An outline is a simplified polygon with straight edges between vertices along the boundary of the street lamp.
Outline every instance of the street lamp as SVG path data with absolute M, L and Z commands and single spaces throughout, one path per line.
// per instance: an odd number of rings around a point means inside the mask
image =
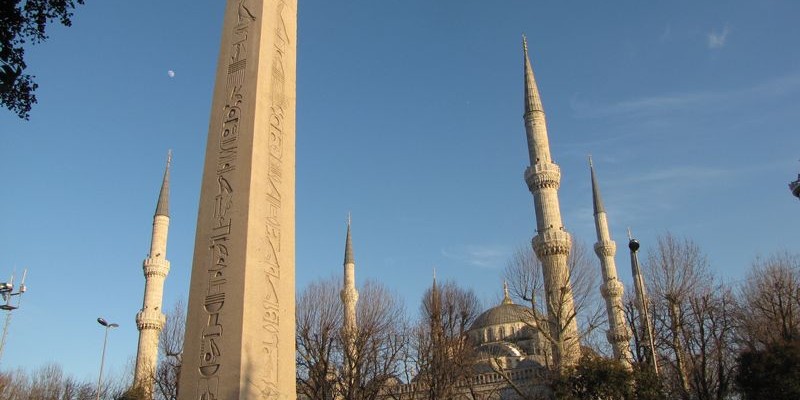
M 119 325 L 115 323 L 111 323 L 107 322 L 104 318 L 101 317 L 96 320 L 99 324 L 105 327 L 105 332 L 103 348 L 101 358 L 100 370 L 99 374 L 96 399 L 99 400 L 100 398 L 102 378 L 104 363 L 108 334 L 109 329 L 119 327 Z
M 800 198 L 800 174 L 798 174 L 798 179 L 794 181 L 789 183 L 789 188 L 792 193 L 795 197 Z

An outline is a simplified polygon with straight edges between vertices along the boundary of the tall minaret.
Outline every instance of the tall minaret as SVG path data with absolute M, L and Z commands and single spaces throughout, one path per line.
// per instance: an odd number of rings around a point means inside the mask
M 530 165 L 525 172 L 525 180 L 533 196 L 537 223 L 537 232 L 532 241 L 533 248 L 542 265 L 550 330 L 544 334 L 549 336 L 553 345 L 554 361 L 559 368 L 576 364 L 580 356 L 578 331 L 568 263 L 568 258 L 571 248 L 571 237 L 565 229 L 562 222 L 557 192 L 560 184 L 560 168 L 551 160 L 545 115 L 527 51 L 527 41 L 523 35 L 525 95 L 525 108 L 524 117 L 530 161 Z
M 357 332 L 356 315 L 356 307 L 358 299 L 358 294 L 355 284 L 355 263 L 353 253 L 351 233 L 351 219 L 348 214 L 346 241 L 343 269 L 343 286 L 340 295 L 343 305 L 344 312 L 343 335 L 345 339 L 349 361 L 346 366 L 350 374 L 354 366 L 354 361 L 356 357 L 356 351 L 355 344 Z
M 630 334 L 625 321 L 622 298 L 623 294 L 623 286 L 618 278 L 614 258 L 616 251 L 616 244 L 611 238 L 606 214 L 600 193 L 591 157 L 589 157 L 589 161 L 592 189 L 594 216 L 597 240 L 594 246 L 595 252 L 600 260 L 603 282 L 600 289 L 606 304 L 609 327 L 606 336 L 613 350 L 614 358 L 620 361 L 626 369 L 631 369 Z
M 630 229 L 628 231 L 632 272 L 636 297 L 635 305 L 639 314 L 641 338 L 644 342 L 645 352 L 647 358 L 647 362 L 651 365 L 653 372 L 657 375 L 659 374 L 657 359 L 655 355 L 655 347 L 653 330 L 651 320 L 649 313 L 648 301 L 643 276 L 639 265 L 637 252 L 640 247 L 639 242 L 631 236 Z
M 168 157 L 154 218 L 150 251 L 148 256 L 143 263 L 143 270 L 145 278 L 145 288 L 143 306 L 136 316 L 136 324 L 140 333 L 139 337 L 134 380 L 134 386 L 143 388 L 150 398 L 152 395 L 153 381 L 157 360 L 159 335 L 165 323 L 165 315 L 161 312 L 164 282 L 169 271 L 170 264 L 166 257 L 166 251 L 169 222 L 169 178 L 171 159 L 171 150 Z

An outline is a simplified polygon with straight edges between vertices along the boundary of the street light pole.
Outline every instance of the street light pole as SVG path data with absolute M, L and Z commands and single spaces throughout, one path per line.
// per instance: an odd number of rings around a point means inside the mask
M 102 387 L 102 379 L 104 364 L 104 360 L 105 356 L 109 329 L 115 328 L 119 326 L 118 324 L 114 323 L 109 323 L 102 317 L 97 319 L 97 322 L 101 325 L 105 327 L 104 343 L 103 346 L 101 358 L 100 370 L 98 379 L 96 400 L 99 400 Z

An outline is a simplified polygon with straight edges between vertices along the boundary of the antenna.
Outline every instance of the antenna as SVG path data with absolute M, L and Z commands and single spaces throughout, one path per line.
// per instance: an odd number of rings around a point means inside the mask
M 21 295 L 26 292 L 25 280 L 27 275 L 27 269 L 25 269 L 17 292 L 13 292 L 14 288 L 13 282 L 14 278 L 13 272 L 9 281 L 10 282 L 0 282 L 0 294 L 7 303 L 0 305 L 0 310 L 6 310 L 6 315 L 3 327 L 2 339 L 0 337 L 0 360 L 2 357 L 7 339 L 7 338 L 12 315 L 12 311 L 19 308 L 21 304 Z M 16 305 L 11 305 L 12 296 L 18 296 Z

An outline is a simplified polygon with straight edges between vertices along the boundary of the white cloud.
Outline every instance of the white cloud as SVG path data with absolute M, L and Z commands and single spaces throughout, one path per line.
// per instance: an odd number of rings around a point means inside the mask
M 800 90 L 800 73 L 794 73 L 785 76 L 771 79 L 752 86 L 745 87 L 724 91 L 707 91 L 667 94 L 636 98 L 621 101 L 616 103 L 600 102 L 588 102 L 578 99 L 572 99 L 571 104 L 575 117 L 580 118 L 602 118 L 618 116 L 637 117 L 659 115 L 681 110 L 703 110 L 707 112 L 713 109 L 740 107 L 743 103 L 760 102 L 779 97 Z
M 720 33 L 713 29 L 707 36 L 707 44 L 710 49 L 716 49 L 721 48 L 725 46 L 727 37 L 730 32 L 728 25 L 725 25 Z
M 175 72 L 172 70 L 168 70 L 167 73 L 168 77 L 173 78 L 175 77 Z
M 501 268 L 506 262 L 511 253 L 511 247 L 500 245 L 460 245 L 447 248 L 441 250 L 442 255 L 448 258 L 458 261 L 467 263 L 474 266 L 485 268 Z

